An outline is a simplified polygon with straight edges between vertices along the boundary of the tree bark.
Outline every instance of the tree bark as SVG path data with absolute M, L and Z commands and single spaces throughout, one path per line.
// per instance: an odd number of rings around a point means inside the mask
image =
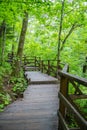
M 25 14 L 24 17 L 22 27 L 21 33 L 19 41 L 18 52 L 17 50 L 17 55 L 21 60 L 22 56 L 23 50 L 25 38 L 27 28 L 28 22 L 28 13 L 27 12 L 23 13 Z
M 2 64 L 4 61 L 4 59 L 5 47 L 6 35 L 6 25 L 4 21 L 3 33 L 2 46 Z
M 1 66 L 4 60 L 4 56 L 5 48 L 6 34 L 6 24 L 4 20 L 3 21 L 3 22 L 0 29 L 0 60 Z
M 65 37 L 62 43 L 62 45 L 60 49 L 60 51 L 63 49 L 64 45 L 66 42 L 66 41 L 71 34 L 75 28 L 76 23 L 74 23 L 68 33 Z
M 63 41 L 62 40 L 62 44 L 60 50 L 61 51 L 62 51 L 65 43 L 66 43 L 66 41 L 68 38 L 77 27 L 81 27 L 83 25 L 80 25 L 75 22 L 74 23 L 71 27 L 68 33 L 65 37 Z
M 24 16 L 22 26 L 20 37 L 19 42 L 17 53 L 15 62 L 14 67 L 14 69 L 12 75 L 16 76 L 16 77 L 20 75 L 21 65 L 22 57 L 24 45 L 25 37 L 28 24 L 28 13 L 26 12 L 24 12 Z
M 60 60 L 60 51 L 61 39 L 62 26 L 63 20 L 64 8 L 65 0 L 63 0 L 62 3 L 61 13 L 60 24 L 59 30 L 58 41 L 58 47 L 57 60 L 57 68 L 58 68 Z

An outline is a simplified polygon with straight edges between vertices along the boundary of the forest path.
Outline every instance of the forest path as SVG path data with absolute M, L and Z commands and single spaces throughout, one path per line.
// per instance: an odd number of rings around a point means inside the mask
M 4 112 L 0 113 L 0 130 L 57 130 L 58 128 L 58 119 L 57 115 L 58 105 L 58 98 L 59 84 L 57 79 L 47 75 L 40 72 L 35 71 L 31 72 L 26 71 L 27 77 L 29 79 L 31 79 L 31 84 L 29 85 L 24 93 L 24 98 L 16 101 L 8 106 L 5 110 Z

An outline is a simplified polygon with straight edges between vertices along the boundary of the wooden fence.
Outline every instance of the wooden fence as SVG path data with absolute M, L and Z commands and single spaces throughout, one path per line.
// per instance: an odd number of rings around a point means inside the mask
M 41 58 L 39 57 L 33 57 L 31 58 L 27 57 L 23 57 L 23 59 L 24 69 L 27 70 L 31 69 L 32 70 L 40 70 L 42 72 L 55 77 L 58 77 L 57 73 L 58 75 L 58 70 L 61 70 L 63 65 L 63 63 L 60 63 L 58 67 L 57 68 L 58 61 L 56 60 L 41 60 Z
M 87 99 L 87 94 L 82 92 L 82 88 L 83 86 L 86 90 L 87 88 L 87 80 L 83 78 L 81 78 L 79 77 L 68 73 L 69 69 L 68 65 L 66 65 L 62 71 L 59 71 L 59 74 L 61 78 L 60 83 L 60 90 L 59 95 L 60 101 L 59 114 L 58 112 L 59 118 L 59 126 L 58 130 L 87 130 L 87 116 L 85 116 L 85 115 L 80 109 L 80 107 L 78 107 L 75 101 L 78 99 Z M 71 126 L 70 128 L 68 124 L 72 118 L 74 118 L 75 122 L 77 123 L 76 127 Z M 71 85 L 74 89 L 74 93 L 73 94 L 69 92 Z

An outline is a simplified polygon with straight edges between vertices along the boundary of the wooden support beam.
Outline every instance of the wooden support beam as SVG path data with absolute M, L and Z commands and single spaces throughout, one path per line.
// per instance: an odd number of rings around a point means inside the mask
M 74 94 L 76 95 L 72 94 L 68 96 L 73 100 L 78 99 L 87 99 L 87 95 L 83 94 L 82 95 L 76 94 L 78 95 Z

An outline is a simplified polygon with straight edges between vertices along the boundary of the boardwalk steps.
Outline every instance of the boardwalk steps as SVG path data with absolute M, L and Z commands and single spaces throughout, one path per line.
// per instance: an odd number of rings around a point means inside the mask
M 59 82 L 57 79 L 51 76 L 46 75 L 48 74 L 45 74 L 41 75 L 43 74 L 39 71 L 26 71 L 26 73 L 25 74 L 31 85 L 32 84 L 58 84 Z
M 40 72 L 33 71 L 30 72 L 26 71 L 27 77 L 31 79 L 31 83 L 27 88 L 25 92 L 24 93 L 24 98 L 16 101 L 7 107 L 4 112 L 0 113 L 0 130 L 57 130 L 58 128 L 58 119 L 57 115 L 58 105 L 58 97 L 59 85 L 57 79 L 54 78 L 50 76 L 43 74 Z M 31 84 L 33 83 L 35 83 L 36 81 L 36 84 Z M 53 84 L 52 82 L 53 80 Z M 49 85 L 48 83 L 49 81 Z
M 39 69 L 39 67 L 29 66 L 25 66 L 24 69 L 26 71 L 38 71 Z

